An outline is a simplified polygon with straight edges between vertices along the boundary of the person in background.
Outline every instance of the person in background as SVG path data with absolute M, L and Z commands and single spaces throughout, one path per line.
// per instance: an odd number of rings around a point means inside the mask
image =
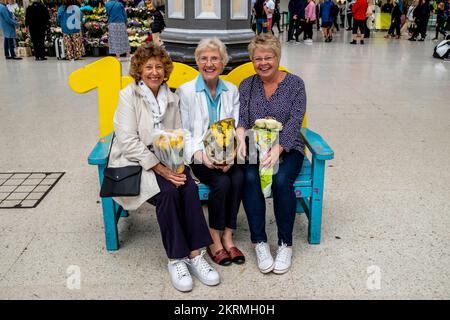
M 256 19 L 256 30 L 257 34 L 266 33 L 268 32 L 267 25 L 267 16 L 265 8 L 265 0 L 257 0 L 254 6 L 254 11 Z
M 278 33 L 283 33 L 283 30 L 281 30 L 280 25 L 281 18 L 280 5 L 280 0 L 276 0 L 275 3 L 275 7 L 272 19 L 272 28 L 271 30 L 273 35 L 273 28 L 276 24 L 277 25 Z
M 48 11 L 46 7 L 38 0 L 34 0 L 32 4 L 26 9 L 25 18 L 25 25 L 28 27 L 33 45 L 34 54 L 37 61 L 48 60 L 45 56 L 45 34 L 49 26 L 50 16 Z
M 15 51 L 16 27 L 20 24 L 13 18 L 13 14 L 9 11 L 4 2 L 4 0 L 0 0 L 0 25 L 3 31 L 4 41 L 4 49 L 5 59 L 21 60 L 22 58 L 16 56 Z
M 288 7 L 290 20 L 289 21 L 289 26 L 288 33 L 287 42 L 294 40 L 294 34 L 297 32 L 299 24 L 299 20 L 298 18 L 301 4 L 301 0 L 290 0 L 289 3 Z
M 264 4 L 264 8 L 266 13 L 267 19 L 267 28 L 271 33 L 272 31 L 272 26 L 273 14 L 275 10 L 275 2 L 272 0 L 266 0 Z
M 305 33 L 306 37 L 305 44 L 312 44 L 313 42 L 312 38 L 313 36 L 313 25 L 314 25 L 316 21 L 316 16 L 315 14 L 316 10 L 316 6 L 314 0 L 308 0 L 308 4 L 305 9 L 305 20 L 306 18 L 305 29 L 306 27 Z
M 402 14 L 398 5 L 398 4 L 397 0 L 392 0 L 392 5 L 391 20 L 391 24 L 388 33 L 385 37 L 386 38 L 394 38 L 394 28 L 396 33 L 395 37 L 396 39 L 400 39 L 400 31 L 401 23 L 400 18 Z
M 339 8 L 336 2 L 336 0 L 332 0 L 332 5 L 331 14 L 333 21 L 333 25 L 337 32 L 338 31 L 340 30 L 339 27 L 338 20 L 339 12 Z
M 438 36 L 440 32 L 444 36 L 444 40 L 446 38 L 446 34 L 445 25 L 447 21 L 448 18 L 445 11 L 445 6 L 443 2 L 442 2 L 440 3 L 439 3 L 437 8 L 436 11 L 436 31 L 435 38 L 431 39 L 433 40 L 438 40 Z
M 109 0 L 105 7 L 106 13 L 108 17 L 108 36 L 109 54 L 115 54 L 117 58 L 124 54 L 128 56 L 131 50 L 129 43 L 127 29 L 127 15 L 123 4 L 118 1 L 114 0 Z
M 164 5 L 160 5 L 157 1 L 152 1 L 154 2 L 151 2 L 150 10 L 152 14 L 153 22 L 151 27 L 152 33 L 153 42 L 157 44 L 157 45 L 161 45 L 160 35 L 163 30 L 165 29 L 166 25 L 164 19 L 163 13 L 161 12 L 164 12 Z
M 331 28 L 333 23 L 332 21 L 331 12 L 332 4 L 331 0 L 326 0 L 321 4 L 320 9 L 320 10 L 322 25 L 322 29 L 323 35 L 325 39 L 325 42 L 331 42 L 332 40 L 332 33 Z
M 365 30 L 366 13 L 368 8 L 368 4 L 367 0 L 356 0 L 356 1 L 352 8 L 353 20 L 353 27 L 352 34 L 353 40 L 349 43 L 352 44 L 357 44 L 357 41 L 358 37 L 361 37 L 360 42 L 361 45 L 363 45 L 364 41 L 362 37 L 364 36 Z
M 71 61 L 78 60 L 84 56 L 85 52 L 81 30 L 81 26 L 83 18 L 83 14 L 80 9 L 78 0 L 63 0 L 63 5 L 59 7 L 57 14 L 57 22 L 61 27 L 63 34 L 63 38 L 65 53 L 66 58 Z
M 353 18 L 352 9 L 355 2 L 354 0 L 347 0 L 346 5 L 347 23 L 348 26 L 347 26 L 346 30 L 349 31 L 354 29 L 352 27 L 353 23 Z
M 249 56 L 257 74 L 242 81 L 239 90 L 240 103 L 239 122 L 236 130 L 239 142 L 238 147 L 238 156 L 242 159 L 246 158 L 247 151 L 245 138 L 249 129 L 254 125 L 255 121 L 269 116 L 282 123 L 283 128 L 279 133 L 278 143 L 274 144 L 260 164 L 249 163 L 244 165 L 243 205 L 247 216 L 251 237 L 251 241 L 254 246 L 259 270 L 264 274 L 272 271 L 277 274 L 282 274 L 288 271 L 291 265 L 293 240 L 293 229 L 296 216 L 296 200 L 293 183 L 300 172 L 303 164 L 305 145 L 299 134 L 306 109 L 306 92 L 303 80 L 296 75 L 279 70 L 281 55 L 281 45 L 279 40 L 271 35 L 261 35 L 254 38 L 249 45 Z M 271 188 L 273 196 L 273 206 L 278 234 L 278 248 L 275 260 L 272 256 L 266 232 L 266 202 L 261 188 L 260 165 L 270 169 L 278 165 L 278 171 L 273 175 Z

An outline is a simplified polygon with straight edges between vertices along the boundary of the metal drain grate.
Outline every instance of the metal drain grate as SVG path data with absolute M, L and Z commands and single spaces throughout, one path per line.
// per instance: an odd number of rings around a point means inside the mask
M 35 208 L 44 198 L 61 178 L 64 174 L 64 172 L 25 172 L 3 173 L 0 172 L 0 209 L 27 208 Z

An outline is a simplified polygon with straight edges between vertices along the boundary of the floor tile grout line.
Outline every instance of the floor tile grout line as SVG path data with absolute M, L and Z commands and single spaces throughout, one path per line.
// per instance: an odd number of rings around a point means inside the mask
M 32 241 L 36 238 L 37 234 L 38 233 L 33 233 L 33 236 L 31 240 L 27 243 L 25 247 L 16 259 L 11 265 L 8 269 L 0 279 L 0 283 L 5 280 L 7 275 L 11 270 L 28 248 Z

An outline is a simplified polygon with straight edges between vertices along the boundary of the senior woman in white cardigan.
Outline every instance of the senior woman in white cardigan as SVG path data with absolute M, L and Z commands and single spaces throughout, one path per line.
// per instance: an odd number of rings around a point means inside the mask
M 229 82 L 221 80 L 219 76 L 223 71 L 229 59 L 225 45 L 217 37 L 201 40 L 195 51 L 195 58 L 200 74 L 197 78 L 181 86 L 177 91 L 180 98 L 181 115 L 183 128 L 189 130 L 191 134 L 188 158 L 195 163 L 190 165 L 195 176 L 203 183 L 209 186 L 210 190 L 208 202 L 209 222 L 210 232 L 214 242 L 207 250 L 212 260 L 221 265 L 229 265 L 233 262 L 239 264 L 245 263 L 245 255 L 233 244 L 233 232 L 236 228 L 236 221 L 242 196 L 243 174 L 239 166 L 231 164 L 220 166 L 213 164 L 205 155 L 203 140 L 211 124 L 226 118 L 234 118 L 237 125 L 239 117 L 239 95 L 237 87 Z
M 156 213 L 164 247 L 169 259 L 168 268 L 173 286 L 180 291 L 190 291 L 193 286 L 191 273 L 206 285 L 217 285 L 220 281 L 219 275 L 204 258 L 205 251 L 200 253 L 200 249 L 210 245 L 212 241 L 198 195 L 198 189 L 187 168 L 182 174 L 174 172 L 162 164 L 151 150 L 152 140 L 156 129 L 174 129 L 181 128 L 181 122 L 178 97 L 165 84 L 174 68 L 167 51 L 154 44 L 147 44 L 138 48 L 131 60 L 130 73 L 135 81 L 120 92 L 120 99 L 114 118 L 115 138 L 112 145 L 109 163 L 109 167 L 122 167 L 132 165 L 143 166 L 139 196 L 114 198 L 124 209 L 135 210 L 147 201 L 156 206 Z

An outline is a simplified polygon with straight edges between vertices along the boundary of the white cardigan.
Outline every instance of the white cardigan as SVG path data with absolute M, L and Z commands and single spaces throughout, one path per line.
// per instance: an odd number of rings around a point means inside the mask
M 185 146 L 186 158 L 192 161 L 192 158 L 195 152 L 204 149 L 203 139 L 209 127 L 210 122 L 206 95 L 204 91 L 198 92 L 195 90 L 198 77 L 193 80 L 179 87 L 176 92 L 180 99 L 181 120 L 183 128 L 189 131 L 192 135 L 185 141 Z M 239 119 L 239 92 L 237 87 L 233 84 L 227 81 L 222 80 L 228 89 L 227 91 L 222 91 L 220 95 L 220 102 L 221 106 L 220 111 L 219 120 L 227 118 L 234 118 L 237 126 Z

